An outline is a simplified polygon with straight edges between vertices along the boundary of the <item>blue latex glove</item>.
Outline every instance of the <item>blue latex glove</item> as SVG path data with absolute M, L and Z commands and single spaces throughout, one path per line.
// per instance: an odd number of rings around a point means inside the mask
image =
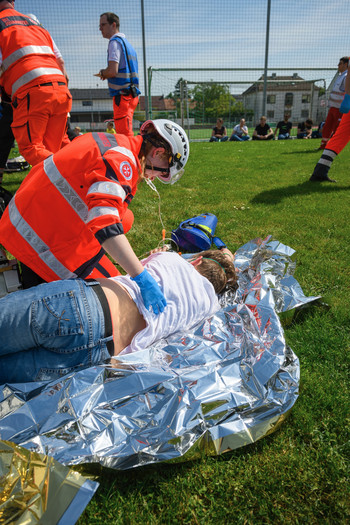
M 147 310 L 148 310 L 152 307 L 154 313 L 157 315 L 161 312 L 163 312 L 165 307 L 167 303 L 165 298 L 158 284 L 146 269 L 138 275 L 131 279 L 136 282 L 140 289 L 143 301 Z
M 344 113 L 348 113 L 350 110 L 350 95 L 345 93 L 344 98 L 339 109 L 340 112 L 346 114 Z

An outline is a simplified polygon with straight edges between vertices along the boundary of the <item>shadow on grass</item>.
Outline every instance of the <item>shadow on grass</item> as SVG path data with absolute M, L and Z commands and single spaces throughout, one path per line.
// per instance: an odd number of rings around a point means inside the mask
M 319 183 L 307 181 L 303 183 L 264 191 L 254 196 L 250 202 L 256 204 L 276 204 L 286 198 L 298 195 L 305 195 L 314 193 L 318 193 L 322 194 L 338 192 L 346 190 L 346 191 L 350 191 L 350 186 L 341 186 L 330 183 Z
M 290 151 L 286 151 L 281 153 L 281 155 L 297 155 L 313 153 L 319 153 L 321 157 L 322 151 L 317 148 L 313 148 L 313 149 L 306 150 Z

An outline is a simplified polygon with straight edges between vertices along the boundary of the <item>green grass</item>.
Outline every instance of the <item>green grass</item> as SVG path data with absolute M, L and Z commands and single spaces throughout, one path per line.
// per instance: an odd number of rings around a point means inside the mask
M 339 184 L 318 184 L 307 182 L 320 155 L 316 150 L 320 141 L 293 141 L 261 143 L 193 143 L 189 160 L 183 180 L 171 187 L 156 183 L 161 195 L 163 219 L 168 232 L 180 222 L 196 214 L 209 211 L 218 216 L 217 234 L 225 240 L 233 251 L 248 240 L 270 234 L 298 251 L 296 276 L 306 295 L 321 294 L 330 308 L 313 306 L 286 328 L 287 342 L 299 357 L 301 366 L 300 396 L 290 415 L 278 431 L 254 444 L 219 457 L 204 457 L 177 464 L 161 464 L 124 472 L 87 468 L 82 472 L 98 475 L 100 487 L 77 524 L 222 524 L 346 524 L 349 519 L 348 467 L 349 447 L 349 361 L 350 339 L 349 287 L 350 235 L 349 206 L 350 202 L 349 147 L 335 160 L 331 172 Z M 158 197 L 143 183 L 132 205 L 135 216 L 135 225 L 128 236 L 139 256 L 161 240 L 161 226 L 158 216 Z M 4 186 L 13 190 L 20 180 L 7 173 Z

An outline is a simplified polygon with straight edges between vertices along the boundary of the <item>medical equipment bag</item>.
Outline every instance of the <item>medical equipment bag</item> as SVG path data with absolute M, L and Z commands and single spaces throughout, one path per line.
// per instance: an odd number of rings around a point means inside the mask
M 171 237 L 172 240 L 176 245 L 179 251 L 192 252 L 198 252 L 210 249 L 213 243 L 219 249 L 226 247 L 225 243 L 218 237 L 214 235 L 217 224 L 217 217 L 211 213 L 205 213 L 191 218 L 180 223 L 180 224 L 176 229 L 172 230 Z

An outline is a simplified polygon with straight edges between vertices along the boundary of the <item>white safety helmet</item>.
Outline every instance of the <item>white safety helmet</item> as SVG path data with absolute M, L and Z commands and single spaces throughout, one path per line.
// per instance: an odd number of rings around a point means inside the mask
M 156 177 L 166 184 L 173 184 L 180 179 L 184 172 L 184 167 L 187 162 L 189 155 L 189 142 L 186 133 L 182 127 L 172 121 L 165 119 L 158 119 L 154 120 L 148 120 L 143 123 L 140 129 L 141 135 L 145 136 L 155 131 L 163 138 L 167 141 L 170 146 L 172 153 L 172 158 L 167 171 L 163 171 Z

